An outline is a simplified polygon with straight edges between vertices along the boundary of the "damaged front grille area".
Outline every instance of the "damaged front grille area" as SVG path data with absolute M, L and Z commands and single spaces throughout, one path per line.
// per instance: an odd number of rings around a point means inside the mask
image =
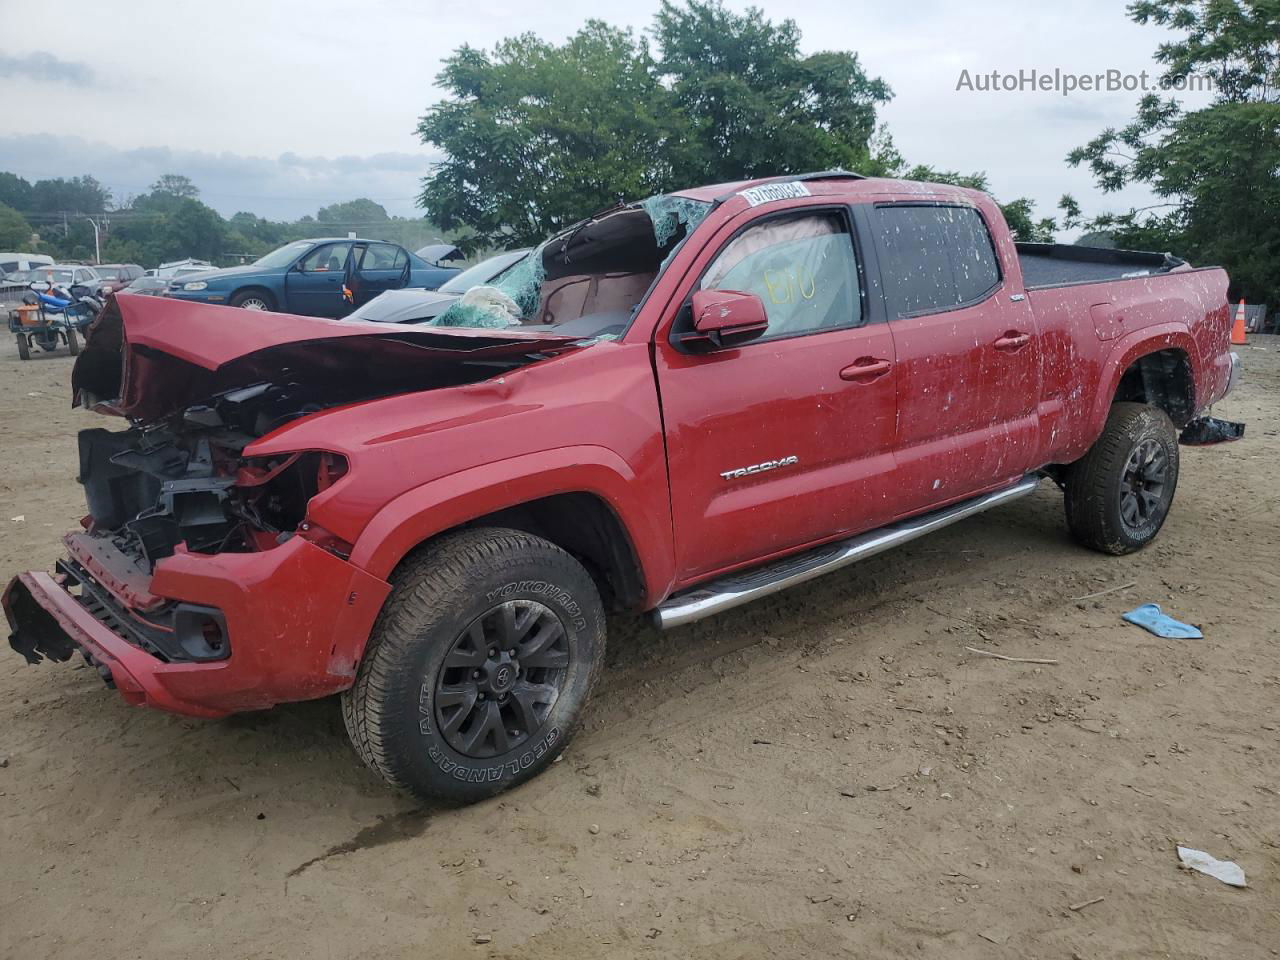
M 126 642 L 166 662 L 186 662 L 224 659 L 230 655 L 230 643 L 223 614 L 214 608 L 184 603 L 174 603 L 147 614 L 145 618 L 126 609 L 78 563 L 69 559 L 57 561 L 56 570 L 62 579 L 63 586 L 93 617 Z
M 166 660 L 172 659 L 166 652 L 167 640 L 171 635 L 171 628 L 168 624 L 172 614 L 170 609 L 155 612 L 156 623 L 151 626 L 145 626 L 114 600 L 109 592 L 95 581 L 83 567 L 71 560 L 63 559 L 56 562 L 55 571 L 64 578 L 63 585 L 94 618 L 131 645 Z

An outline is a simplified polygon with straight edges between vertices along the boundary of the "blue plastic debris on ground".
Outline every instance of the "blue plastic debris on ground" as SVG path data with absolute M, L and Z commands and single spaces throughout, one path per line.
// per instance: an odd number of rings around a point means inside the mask
M 1158 604 L 1145 604 L 1122 615 L 1124 620 L 1139 626 L 1160 637 L 1178 639 L 1192 639 L 1203 638 L 1202 632 L 1194 626 L 1177 621 L 1163 613 Z

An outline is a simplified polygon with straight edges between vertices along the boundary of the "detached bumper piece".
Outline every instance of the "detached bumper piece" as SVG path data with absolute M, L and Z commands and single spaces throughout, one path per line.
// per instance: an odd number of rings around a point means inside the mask
M 1234 422 L 1212 417 L 1202 417 L 1188 423 L 1181 433 L 1179 440 L 1181 444 L 1191 446 L 1206 446 L 1240 439 L 1244 436 L 1246 424 L 1239 422 Z
M 4 590 L 3 605 L 11 630 L 10 645 L 30 662 L 66 661 L 79 651 L 128 702 L 193 716 L 213 717 L 333 694 L 351 685 L 370 627 L 390 589 L 389 585 L 297 536 L 274 549 L 257 553 L 206 555 L 179 553 L 158 563 L 148 588 L 168 602 L 161 608 L 140 613 L 121 602 L 119 582 L 112 589 L 73 559 L 60 562 L 56 576 L 45 572 L 21 573 Z
M 79 651 L 130 704 L 141 705 L 150 701 L 138 675 L 146 676 L 147 661 L 159 662 L 114 634 L 47 572 L 28 572 L 17 575 L 4 591 L 3 604 L 11 628 L 10 645 L 32 664 L 47 659 L 60 662 L 68 660 Z M 183 713 L 175 703 L 155 703 Z

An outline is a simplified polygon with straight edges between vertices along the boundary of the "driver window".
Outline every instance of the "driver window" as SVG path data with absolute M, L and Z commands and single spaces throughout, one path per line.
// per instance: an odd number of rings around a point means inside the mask
M 300 267 L 303 272 L 311 273 L 316 272 L 336 272 L 340 273 L 344 270 L 348 253 L 351 247 L 351 243 L 334 243 L 320 246 L 302 260 Z
M 852 239 L 842 216 L 832 214 L 771 218 L 744 231 L 727 245 L 700 280 L 700 289 L 732 290 L 756 294 L 763 301 L 770 325 L 764 339 L 793 336 L 822 330 L 860 326 L 863 321 L 856 260 Z

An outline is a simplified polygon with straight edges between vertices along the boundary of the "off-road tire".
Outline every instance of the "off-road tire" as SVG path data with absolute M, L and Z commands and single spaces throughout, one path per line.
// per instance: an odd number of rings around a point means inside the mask
M 16 338 L 19 358 L 23 361 L 28 361 L 30 358 L 30 346 L 25 334 L 15 334 Z
M 343 716 L 352 744 L 366 764 L 393 785 L 430 800 L 459 804 L 478 801 L 530 779 L 551 764 L 564 749 L 580 721 L 605 656 L 605 618 L 599 594 L 588 572 L 569 554 L 542 538 L 510 529 L 478 528 L 440 537 L 403 562 L 391 578 L 393 589 L 373 629 L 353 686 L 342 695 Z M 475 625 L 505 610 L 538 611 L 561 624 L 567 665 L 559 674 L 560 691 L 536 728 L 504 754 L 494 734 L 490 757 L 473 757 L 457 749 L 459 731 L 448 732 L 440 711 L 450 709 L 444 696 L 446 680 L 458 676 L 454 662 L 461 645 L 470 645 Z M 490 702 L 516 694 L 495 694 L 490 687 Z M 531 668 L 517 664 L 531 678 Z
M 76 330 L 72 328 L 67 328 L 65 333 L 68 350 L 71 356 L 77 356 L 79 353 L 79 343 Z
M 1179 466 L 1179 450 L 1176 430 L 1168 415 L 1158 407 L 1132 402 L 1117 402 L 1112 407 L 1102 434 L 1084 457 L 1070 466 L 1066 474 L 1065 507 L 1068 526 L 1075 539 L 1084 546 L 1113 555 L 1123 555 L 1139 550 L 1155 538 L 1168 515 L 1176 489 Z M 1129 519 L 1124 515 L 1126 490 L 1132 487 L 1132 458 L 1139 457 L 1142 452 L 1165 457 L 1164 480 L 1157 495 L 1149 489 L 1138 493 L 1145 510 L 1134 523 L 1131 500 Z

